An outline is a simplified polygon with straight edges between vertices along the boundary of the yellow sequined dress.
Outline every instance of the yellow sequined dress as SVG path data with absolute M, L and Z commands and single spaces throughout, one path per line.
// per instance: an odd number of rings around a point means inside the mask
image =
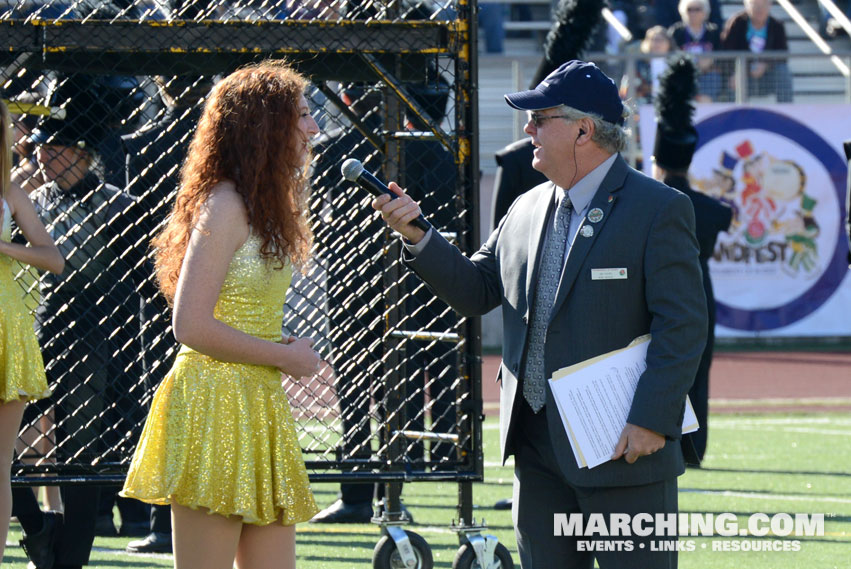
M 11 257 L 0 254 L 0 403 L 18 399 L 37 399 L 50 395 L 45 374 L 42 356 L 34 330 L 33 319 L 24 302 L 24 290 L 14 279 L 13 266 L 17 265 Z M 11 216 L 8 204 L 3 202 L 3 211 L 0 215 L 0 239 L 9 242 L 11 233 Z
M 217 514 L 241 516 L 244 523 L 266 525 L 281 519 L 285 526 L 308 520 L 317 512 L 280 371 L 273 367 L 222 362 L 182 346 L 172 368 L 157 390 L 121 495 L 156 504 L 176 503 L 193 508 L 204 507 Z M 233 256 L 214 311 L 217 319 L 248 334 L 272 341 L 280 341 L 285 297 L 292 273 L 290 265 L 279 271 L 259 257 L 260 239 L 253 234 Z

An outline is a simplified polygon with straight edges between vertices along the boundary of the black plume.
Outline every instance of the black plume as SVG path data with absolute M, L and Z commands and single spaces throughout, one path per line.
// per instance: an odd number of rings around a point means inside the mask
M 659 127 L 674 133 L 681 133 L 692 129 L 692 118 L 695 110 L 694 99 L 697 93 L 697 71 L 693 59 L 685 53 L 677 53 L 670 57 L 667 62 L 668 66 L 659 78 L 659 90 L 655 99 L 655 103 Z
M 695 151 L 699 135 L 692 123 L 692 117 L 695 110 L 694 99 L 697 91 L 696 70 L 693 60 L 688 55 L 680 53 L 672 56 L 668 59 L 666 69 L 659 78 L 659 88 L 655 102 L 658 122 L 654 150 L 654 158 L 657 165 L 669 172 L 687 172 Z
M 592 34 L 596 30 L 602 19 L 602 10 L 604 6 L 605 0 L 560 0 L 554 14 L 554 21 L 546 37 L 544 44 L 544 56 L 533 78 L 531 88 L 537 86 L 546 76 L 565 62 L 575 59 L 580 59 L 582 54 L 590 43 Z

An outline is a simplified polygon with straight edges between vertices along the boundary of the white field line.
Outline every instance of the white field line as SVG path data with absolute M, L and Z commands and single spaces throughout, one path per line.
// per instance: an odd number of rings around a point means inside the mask
M 116 549 L 94 546 L 90 549 L 95 552 L 113 555 L 124 555 L 128 557 L 139 558 L 153 558 L 167 560 L 173 559 L 173 555 L 166 553 L 132 553 L 122 549 Z
M 679 491 L 683 493 L 691 493 L 713 495 L 724 497 L 735 497 L 753 499 L 758 499 L 772 501 L 802 501 L 832 503 L 847 504 L 851 504 L 851 498 L 794 494 L 775 494 L 756 492 L 747 492 L 726 490 L 722 491 L 700 489 L 680 488 Z
M 756 398 L 742 399 L 712 398 L 709 402 L 710 408 L 714 406 L 721 407 L 770 406 L 840 406 L 851 405 L 851 398 L 847 397 L 819 397 L 805 398 Z
M 743 418 L 719 416 L 717 417 L 712 417 L 712 426 L 730 423 L 736 424 L 759 425 L 800 425 L 804 424 L 811 425 L 851 425 L 851 416 L 847 417 L 777 417 L 768 416 L 764 417 Z
M 784 427 L 769 429 L 763 427 L 742 425 L 737 426 L 733 425 L 711 425 L 714 428 L 729 430 L 764 432 L 769 431 L 773 432 L 800 433 L 804 433 L 824 435 L 833 435 L 846 437 L 851 435 L 851 429 L 845 430 L 837 430 L 797 427 Z

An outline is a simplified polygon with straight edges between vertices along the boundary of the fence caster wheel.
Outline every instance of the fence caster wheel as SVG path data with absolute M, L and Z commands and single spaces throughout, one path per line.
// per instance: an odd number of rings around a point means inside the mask
M 398 528 L 388 528 L 389 532 L 381 538 L 374 549 L 373 558 L 373 569 L 433 569 L 433 557 L 430 547 L 424 538 L 416 533 Z
M 468 542 L 460 546 L 452 565 L 452 569 L 514 569 L 514 564 L 511 555 L 507 548 L 501 544 L 496 544 L 492 557 L 490 561 L 490 565 L 483 567 L 477 558 L 475 548 Z

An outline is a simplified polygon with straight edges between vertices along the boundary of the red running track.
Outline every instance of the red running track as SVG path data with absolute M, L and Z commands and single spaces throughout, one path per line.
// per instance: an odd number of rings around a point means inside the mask
M 824 353 L 820 352 L 728 352 L 716 351 L 710 373 L 710 404 L 712 412 L 745 412 L 764 411 L 781 412 L 811 410 L 830 411 L 851 411 L 851 352 Z M 492 414 L 498 412 L 499 388 L 494 380 L 500 360 L 499 355 L 488 355 L 483 358 L 483 396 L 486 413 Z

